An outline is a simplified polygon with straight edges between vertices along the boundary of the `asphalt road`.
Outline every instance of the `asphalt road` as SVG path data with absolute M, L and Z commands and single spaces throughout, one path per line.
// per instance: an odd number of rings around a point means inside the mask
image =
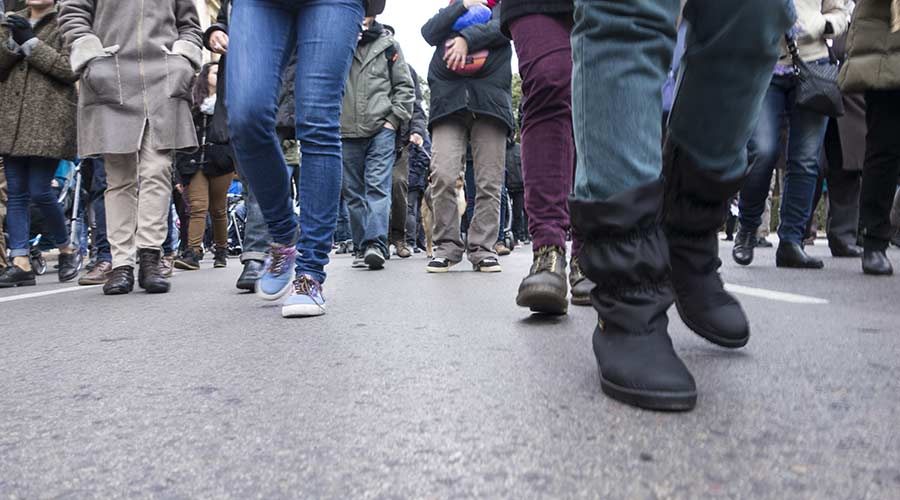
M 448 275 L 426 275 L 424 257 L 390 261 L 385 272 L 352 270 L 348 256 L 335 259 L 326 291 L 330 314 L 316 319 L 283 320 L 277 309 L 232 288 L 240 266 L 232 259 L 228 269 L 176 274 L 171 295 L 104 297 L 97 288 L 9 300 L 13 296 L 73 288 L 45 275 L 38 287 L 0 291 L 0 498 L 644 498 L 899 499 L 900 488 L 900 278 L 864 278 L 857 261 L 826 258 L 826 271 L 775 270 L 773 250 L 760 250 L 753 267 L 736 268 L 723 245 L 726 282 L 745 287 L 741 299 L 752 321 L 753 337 L 747 349 L 729 353 L 688 332 L 672 311 L 673 340 L 697 379 L 701 393 L 696 411 L 684 415 L 634 410 L 603 397 L 589 341 L 595 317 L 591 309 L 574 309 L 564 318 L 535 318 L 514 306 L 515 291 L 531 260 L 526 250 L 503 259 L 502 275 L 480 275 L 461 265 Z M 759 289 L 802 295 L 768 297 Z M 828 251 L 821 240 L 810 252 L 822 256 Z M 900 252 L 891 250 L 892 261 L 900 267 Z

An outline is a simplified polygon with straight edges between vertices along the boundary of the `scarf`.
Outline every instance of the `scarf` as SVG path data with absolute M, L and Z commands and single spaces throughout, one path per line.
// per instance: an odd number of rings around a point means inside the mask
M 200 106 L 201 113 L 211 116 L 214 114 L 217 99 L 215 94 L 204 99 Z
M 369 28 L 361 33 L 361 36 L 358 45 L 361 46 L 369 44 L 377 40 L 382 35 L 384 31 L 384 27 L 380 23 L 373 21 Z

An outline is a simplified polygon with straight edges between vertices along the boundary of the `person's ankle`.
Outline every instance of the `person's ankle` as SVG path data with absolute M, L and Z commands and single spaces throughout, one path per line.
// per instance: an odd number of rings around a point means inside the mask
M 64 247 L 61 247 L 58 249 L 61 254 L 71 254 L 75 253 L 75 248 L 72 246 L 68 246 Z

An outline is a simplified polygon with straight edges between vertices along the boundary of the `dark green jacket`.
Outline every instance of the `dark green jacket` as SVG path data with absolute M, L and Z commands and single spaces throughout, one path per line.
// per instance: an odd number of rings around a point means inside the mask
M 847 41 L 848 57 L 841 69 L 839 80 L 840 86 L 845 93 L 854 93 L 869 90 L 893 90 L 900 89 L 900 0 L 861 0 L 855 9 Z
M 415 97 L 415 88 L 405 60 L 389 29 L 384 29 L 380 37 L 370 43 L 359 45 L 355 52 L 342 103 L 341 126 L 342 138 L 367 138 L 375 136 L 389 121 L 397 132 L 411 119 Z M 394 61 L 389 65 L 389 59 Z

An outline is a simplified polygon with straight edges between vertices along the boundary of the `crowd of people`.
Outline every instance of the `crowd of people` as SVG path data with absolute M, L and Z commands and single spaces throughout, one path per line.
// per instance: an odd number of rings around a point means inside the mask
M 58 248 L 59 281 L 101 286 L 105 295 L 129 294 L 136 284 L 150 294 L 170 292 L 173 269 L 196 270 L 210 251 L 214 267 L 227 267 L 233 231 L 243 268 L 236 285 L 269 301 L 281 300 L 284 318 L 324 315 L 326 271 L 332 253 L 352 253 L 351 267 L 382 271 L 390 260 L 425 252 L 429 274 L 444 274 L 467 258 L 475 272 L 501 273 L 501 256 L 530 242 L 534 263 L 519 288 L 515 303 L 538 314 L 565 314 L 570 304 L 594 307 L 600 318 L 592 339 L 603 391 L 617 400 L 648 409 L 689 410 L 696 404 L 696 383 L 667 336 L 667 312 L 673 302 L 688 328 L 716 345 L 738 349 L 749 342 L 750 324 L 738 300 L 725 291 L 719 272 L 719 231 L 726 227 L 737 264 L 751 265 L 757 248 L 768 246 L 769 213 L 778 209 L 777 267 L 820 269 L 826 264 L 803 249 L 815 239 L 820 198 L 826 198 L 826 234 L 832 256 L 858 258 L 866 275 L 890 275 L 887 246 L 898 237 L 900 156 L 900 0 L 630 0 L 624 3 L 581 0 L 452 0 L 421 27 L 422 39 L 435 49 L 425 84 L 407 61 L 390 25 L 380 23 L 384 0 L 224 0 L 216 21 L 204 33 L 192 0 L 26 0 L 3 16 L 0 34 L 0 154 L 8 192 L 4 229 L 9 235 L 1 254 L 0 287 L 35 285 L 34 248 Z M 79 203 L 60 204 L 58 169 L 75 165 Z M 513 50 L 521 77 L 522 105 L 513 107 Z M 242 199 L 241 227 L 231 227 L 229 196 Z

